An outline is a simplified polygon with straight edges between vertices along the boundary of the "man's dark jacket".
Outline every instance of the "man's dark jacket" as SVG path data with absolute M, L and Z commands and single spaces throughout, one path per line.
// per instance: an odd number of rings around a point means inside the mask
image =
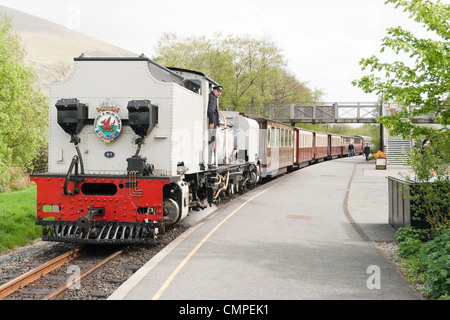
M 209 96 L 208 111 L 207 110 L 208 120 L 208 124 L 213 123 L 214 123 L 214 127 L 217 127 L 219 124 L 219 115 L 217 105 L 217 98 L 212 91 Z

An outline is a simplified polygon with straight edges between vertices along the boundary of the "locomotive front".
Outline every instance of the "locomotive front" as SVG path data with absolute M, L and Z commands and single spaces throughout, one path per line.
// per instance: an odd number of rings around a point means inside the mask
M 172 224 L 186 216 L 189 208 L 189 187 L 178 172 L 181 166 L 193 172 L 199 171 L 204 157 L 204 132 L 198 128 L 206 128 L 204 116 L 204 97 L 186 88 L 182 77 L 142 56 L 138 58 L 88 58 L 81 56 L 76 58 L 74 71 L 68 79 L 51 86 L 49 102 L 49 153 L 47 173 L 34 175 L 30 178 L 37 184 L 37 224 L 43 226 L 43 240 L 91 243 L 145 243 L 152 242 L 165 223 Z

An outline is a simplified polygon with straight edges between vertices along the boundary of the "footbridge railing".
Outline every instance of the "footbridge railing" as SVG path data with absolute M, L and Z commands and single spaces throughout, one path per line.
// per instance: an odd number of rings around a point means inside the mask
M 376 118 L 381 115 L 386 115 L 395 113 L 402 107 L 397 104 L 382 103 L 376 102 L 356 102 L 332 103 L 322 102 L 320 103 L 294 103 L 288 106 L 275 106 L 264 107 L 260 110 L 263 115 L 282 122 L 295 124 L 293 123 L 376 123 Z M 411 119 L 413 123 L 435 123 L 435 119 L 433 114 L 429 114 Z M 415 108 L 419 108 L 422 106 L 411 106 L 407 108 L 411 111 Z

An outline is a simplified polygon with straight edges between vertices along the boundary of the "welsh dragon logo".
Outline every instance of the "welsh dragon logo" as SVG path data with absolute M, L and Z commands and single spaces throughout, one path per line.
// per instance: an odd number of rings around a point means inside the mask
M 94 124 L 95 131 L 97 134 L 104 142 L 107 145 L 119 135 L 122 128 L 122 123 L 120 118 L 116 111 L 118 111 L 118 108 L 116 108 L 105 106 L 103 106 L 97 109 L 100 113 L 96 118 Z

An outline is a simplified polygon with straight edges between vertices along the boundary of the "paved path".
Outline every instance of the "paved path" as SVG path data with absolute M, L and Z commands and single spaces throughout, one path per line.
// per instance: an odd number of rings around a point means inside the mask
M 350 299 L 421 299 L 421 295 L 405 280 L 376 248 L 372 241 L 393 241 L 395 229 L 388 225 L 387 188 L 387 175 L 394 175 L 405 168 L 395 168 L 384 171 L 376 170 L 373 162 L 365 163 L 364 156 L 328 161 L 305 168 L 274 180 L 226 204 L 195 225 L 151 260 L 108 299 L 140 299 L 198 300 L 209 299 L 232 300 Z

